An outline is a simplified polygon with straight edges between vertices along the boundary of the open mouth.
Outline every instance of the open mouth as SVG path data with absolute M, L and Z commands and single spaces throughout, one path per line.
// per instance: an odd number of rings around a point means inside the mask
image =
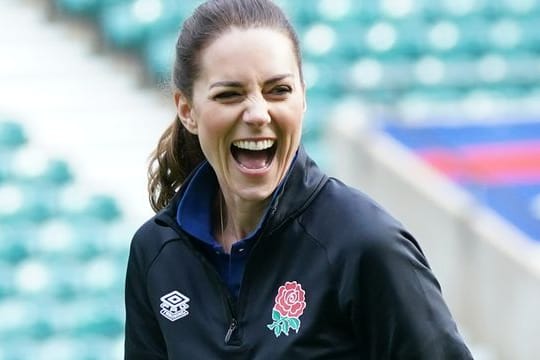
M 275 155 L 277 147 L 277 144 L 275 140 L 266 139 L 264 140 L 241 140 L 233 142 L 231 146 L 231 152 L 233 157 L 239 165 L 247 169 L 254 170 L 267 168 L 271 163 Z

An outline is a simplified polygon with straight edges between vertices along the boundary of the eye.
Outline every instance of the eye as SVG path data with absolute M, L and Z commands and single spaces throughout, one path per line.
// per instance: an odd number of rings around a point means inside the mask
M 284 95 L 292 92 L 292 87 L 291 87 L 287 85 L 278 85 L 274 87 L 273 87 L 270 92 L 275 95 Z
M 236 97 L 241 96 L 241 94 L 240 93 L 236 91 L 232 91 L 228 90 L 229 91 L 224 91 L 217 94 L 214 97 L 215 100 L 228 100 L 233 99 Z
M 285 100 L 287 99 L 289 94 L 292 93 L 292 87 L 288 85 L 276 85 L 269 90 L 266 96 L 268 96 L 270 100 Z

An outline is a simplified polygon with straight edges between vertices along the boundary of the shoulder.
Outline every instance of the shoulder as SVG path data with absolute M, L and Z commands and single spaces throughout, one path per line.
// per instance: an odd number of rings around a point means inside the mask
M 158 213 L 140 226 L 135 232 L 131 241 L 130 252 L 130 260 L 135 261 L 141 265 L 146 266 L 150 264 L 157 256 L 168 242 L 179 238 L 179 234 L 169 225 L 161 219 L 164 216 L 160 213 Z
M 336 179 L 331 178 L 312 203 L 298 220 L 306 232 L 326 250 L 331 263 L 340 267 L 346 264 L 357 267 L 361 264 L 373 263 L 379 263 L 384 266 L 388 266 L 395 262 L 414 263 L 420 262 L 427 267 L 428 265 L 420 246 L 416 240 L 405 228 L 402 224 L 385 210 L 381 205 L 359 190 L 348 186 Z
M 361 243 L 365 245 L 383 240 L 390 235 L 400 232 L 403 228 L 400 222 L 393 217 L 381 206 L 375 201 L 361 191 L 349 186 L 334 178 L 330 178 L 317 197 L 302 215 L 300 220 L 307 231 L 313 236 L 324 242 L 329 241 L 334 242 L 337 237 L 343 242 Z

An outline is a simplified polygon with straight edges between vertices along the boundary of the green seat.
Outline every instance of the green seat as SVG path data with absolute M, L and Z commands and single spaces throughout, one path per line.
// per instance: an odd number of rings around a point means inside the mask
M 369 27 L 364 24 L 352 21 L 343 21 L 343 22 L 333 25 L 337 35 L 336 44 L 332 52 L 331 56 L 336 56 L 344 59 L 353 60 L 370 52 L 370 50 L 366 44 L 365 39 L 366 31 Z
M 71 15 L 86 16 L 95 17 L 102 9 L 112 5 L 120 3 L 134 1 L 132 0 L 55 0 L 56 6 L 61 10 Z
M 418 18 L 403 18 L 405 19 L 396 20 L 391 22 L 395 29 L 397 34 L 395 43 L 394 45 L 389 53 L 393 58 L 401 58 L 405 57 L 412 58 L 418 57 L 429 49 L 429 42 L 427 36 L 429 26 L 427 22 Z
M 293 24 L 300 27 L 311 23 L 317 19 L 315 9 L 306 9 L 305 5 L 306 1 L 296 1 L 284 0 L 280 0 L 276 2 L 284 11 L 290 19 Z M 309 5 L 314 5 L 311 1 Z
M 59 255 L 55 257 L 47 256 L 48 261 L 51 263 L 58 263 L 58 265 L 53 268 L 53 276 L 54 280 L 49 290 L 50 297 L 56 302 L 61 303 L 65 303 L 74 301 L 80 297 L 84 296 L 85 290 L 82 284 L 80 267 L 77 261 L 72 261 L 64 263 L 65 257 L 71 255 L 70 251 L 65 253 L 67 254 Z
M 5 119 L 0 119 L 0 184 L 10 181 L 14 176 L 14 166 L 15 158 L 14 156 L 17 151 L 26 144 L 27 138 L 24 130 L 19 123 Z
M 147 28 L 147 24 L 136 17 L 133 13 L 133 4 L 128 2 L 124 3 L 121 3 L 105 8 L 99 16 L 99 22 L 103 36 L 108 43 L 114 47 L 124 49 L 137 47 L 138 45 L 142 44 Z
M 56 0 L 55 2 L 58 8 L 70 14 L 77 15 L 89 15 L 94 14 L 97 12 L 100 1 L 98 0 Z
M 150 38 L 157 39 L 162 34 L 166 34 L 171 31 L 177 30 L 183 19 L 190 14 L 194 7 L 198 5 L 201 1 L 180 1 L 170 0 L 156 1 L 121 3 L 109 7 L 103 10 L 99 18 L 100 26 L 105 38 L 112 46 L 123 49 L 142 49 L 146 43 Z
M 0 262 L 11 265 L 15 265 L 28 258 L 31 254 L 31 250 L 29 247 L 28 241 L 22 232 L 18 232 L 10 231 L 3 226 L 2 226 L 4 234 L 0 238 Z M 1 289 L 0 293 L 2 293 Z
M 14 121 L 6 120 L 0 120 L 0 153 L 18 148 L 23 145 L 27 142 L 27 137 L 23 128 L 20 124 Z
M 59 159 L 51 159 L 48 163 L 44 173 L 40 176 L 40 180 L 50 185 L 55 186 L 64 186 L 72 182 L 74 178 L 74 176 L 70 166 L 65 160 Z
M 384 18 L 384 14 L 381 5 L 381 1 L 363 0 L 352 0 L 351 3 L 351 18 L 355 21 L 370 23 L 380 19 Z
M 540 31 L 538 30 L 540 25 L 540 12 L 522 19 L 520 21 L 523 31 L 522 30 L 523 38 L 523 48 L 529 51 L 540 52 Z
M 175 57 L 175 46 L 178 34 L 176 30 L 175 30 L 150 39 L 144 49 L 143 55 L 144 63 L 152 78 L 159 83 L 169 80 L 171 76 L 173 64 Z
M 457 22 L 460 32 L 460 37 L 456 46 L 455 51 L 465 54 L 469 54 L 476 56 L 491 50 L 491 45 L 489 41 L 489 36 L 490 22 L 484 18 L 480 17 L 466 17 L 468 18 L 461 19 Z
M 90 198 L 84 210 L 84 214 L 89 217 L 95 219 L 105 222 L 113 222 L 119 219 L 121 215 L 120 209 L 115 199 L 110 196 L 106 195 L 95 195 Z

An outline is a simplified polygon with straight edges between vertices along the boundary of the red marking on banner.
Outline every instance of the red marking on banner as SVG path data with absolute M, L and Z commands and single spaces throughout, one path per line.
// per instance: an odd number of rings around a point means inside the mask
M 536 182 L 540 181 L 540 141 L 529 141 L 527 142 L 518 142 L 498 143 L 462 146 L 454 149 L 444 148 L 431 148 L 418 150 L 419 155 L 438 170 L 459 181 L 470 181 L 486 183 L 507 183 Z

